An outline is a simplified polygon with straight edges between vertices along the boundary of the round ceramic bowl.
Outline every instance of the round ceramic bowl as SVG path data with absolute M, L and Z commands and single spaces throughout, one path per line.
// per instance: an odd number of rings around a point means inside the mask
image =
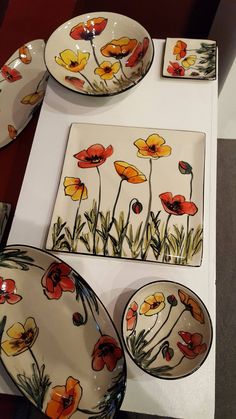
M 8 373 L 26 397 L 51 419 L 66 418 L 113 418 L 124 397 L 126 378 L 126 367 L 124 355 L 118 335 L 106 309 L 88 284 L 69 266 L 61 260 L 44 251 L 32 247 L 19 245 L 5 247 L 0 254 L 0 317 L 1 359 Z
M 142 369 L 149 374 L 155 377 L 167 379 L 175 379 L 184 377 L 194 372 L 202 365 L 208 354 L 212 343 L 212 326 L 209 314 L 204 304 L 198 296 L 188 288 L 178 283 L 169 281 L 157 281 L 149 284 L 141 288 L 132 296 L 125 309 L 123 317 L 123 337 L 126 348 L 133 361 Z
M 0 111 L 1 117 L 0 140 L 0 148 L 15 140 L 18 135 L 28 123 L 43 99 L 46 87 L 46 83 L 48 78 L 48 73 L 45 66 L 44 57 L 45 42 L 41 39 L 37 39 L 29 42 L 19 47 L 3 66 L 0 68 Z
M 104 12 L 95 12 L 76 17 L 63 24 L 53 32 L 47 42 L 45 52 L 45 60 L 48 70 L 55 79 L 64 86 L 72 90 L 86 95 L 99 96 L 106 96 L 118 94 L 136 85 L 147 73 L 150 68 L 154 54 L 154 48 L 152 40 L 146 29 L 137 22 L 130 18 L 120 14 Z

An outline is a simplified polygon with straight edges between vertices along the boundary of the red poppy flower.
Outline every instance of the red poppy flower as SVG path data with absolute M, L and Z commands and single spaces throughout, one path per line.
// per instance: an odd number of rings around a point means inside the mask
M 9 82 L 11 83 L 21 79 L 22 77 L 19 71 L 15 69 L 11 69 L 9 66 L 5 65 L 1 68 L 1 73 L 4 78 Z
M 126 315 L 127 326 L 127 330 L 131 330 L 135 329 L 137 322 L 137 314 L 138 306 L 136 302 L 134 300 L 129 307 L 129 308 Z
M 170 62 L 171 66 L 170 64 L 167 68 L 167 72 L 173 76 L 182 77 L 185 75 L 185 69 L 176 62 Z
M 146 36 L 141 44 L 141 42 L 139 42 L 132 54 L 127 61 L 125 65 L 127 67 L 134 67 L 142 60 L 146 53 L 149 45 L 149 40 Z
M 168 192 L 159 195 L 160 198 L 164 209 L 167 213 L 175 215 L 183 215 L 185 214 L 194 216 L 198 210 L 198 209 L 194 203 L 185 201 L 185 197 L 181 195 L 172 196 L 172 193 Z
M 70 35 L 73 39 L 78 40 L 90 40 L 92 39 L 96 36 L 101 34 L 101 33 L 105 28 L 107 24 L 107 19 L 106 19 L 102 17 L 101 17 L 90 19 L 86 22 L 81 22 L 77 25 L 72 28 L 70 32 Z
M 66 264 L 62 263 L 53 262 L 49 267 L 42 279 L 41 283 L 44 288 L 44 292 L 48 299 L 58 299 L 61 297 L 62 293 L 66 291 L 73 292 L 75 291 L 75 285 L 73 281 L 69 276 L 71 272 L 71 270 Z
M 117 362 L 123 355 L 122 349 L 118 345 L 115 339 L 107 335 L 102 335 L 96 344 L 93 351 L 92 356 L 93 357 L 92 362 L 92 367 L 95 371 L 99 371 L 103 369 L 105 365 L 109 371 L 113 371 L 116 366 Z
M 187 332 L 182 331 L 178 332 L 182 339 L 184 340 L 185 344 L 178 342 L 177 341 L 177 345 L 180 350 L 184 355 L 185 357 L 189 359 L 193 359 L 198 355 L 204 353 L 207 349 L 207 345 L 204 343 L 202 343 L 203 338 L 201 334 L 197 333 L 192 334 L 188 332 Z
M 20 301 L 22 298 L 20 295 L 16 294 L 15 293 L 16 290 L 15 281 L 11 279 L 6 279 L 4 280 L 1 276 L 0 279 L 0 304 L 2 304 L 6 302 L 10 304 L 14 304 Z
M 84 81 L 79 78 L 70 76 L 65 76 L 65 81 L 66 81 L 72 85 L 75 89 L 79 90 L 83 90 L 84 85 L 85 81 Z
M 78 165 L 81 168 L 89 168 L 96 167 L 102 164 L 106 161 L 106 159 L 112 155 L 113 151 L 113 147 L 110 145 L 105 149 L 103 145 L 99 144 L 95 144 L 91 146 L 86 150 L 83 150 L 73 156 L 79 160 Z

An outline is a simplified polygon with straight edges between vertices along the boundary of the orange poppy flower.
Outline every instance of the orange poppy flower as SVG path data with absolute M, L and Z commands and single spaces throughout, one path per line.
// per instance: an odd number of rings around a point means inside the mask
M 14 324 L 8 329 L 6 333 L 12 339 L 2 342 L 1 346 L 3 351 L 9 356 L 15 356 L 20 354 L 29 349 L 34 343 L 38 335 L 39 330 L 35 322 L 34 318 L 28 317 L 25 322 L 24 325 L 18 322 Z
M 129 163 L 122 161 L 115 161 L 114 164 L 115 168 L 117 172 L 123 180 L 125 180 L 130 183 L 136 184 L 145 182 L 147 180 L 145 175 L 134 166 L 129 164 Z
M 173 49 L 173 54 L 176 55 L 176 60 L 179 60 L 185 57 L 187 49 L 187 45 L 184 41 L 178 40 Z
M 22 104 L 28 104 L 33 106 L 34 105 L 42 100 L 44 96 L 45 92 L 44 89 L 43 91 L 35 92 L 28 95 L 24 97 L 21 101 Z
M 194 319 L 198 321 L 202 324 L 204 324 L 205 323 L 204 316 L 203 312 L 199 304 L 183 290 L 178 290 L 178 294 L 181 301 L 185 306 L 187 310 L 189 310 Z
M 64 386 L 56 386 L 52 388 L 51 396 L 51 400 L 47 403 L 47 407 L 45 412 L 48 417 L 52 419 L 68 419 L 75 413 L 77 409 L 82 396 L 82 388 L 79 381 L 70 376 L 68 377 Z
M 141 42 L 139 42 L 132 54 L 127 61 L 125 65 L 127 67 L 134 67 L 142 60 L 146 53 L 149 45 L 149 40 L 146 36 L 141 44 Z
M 186 343 L 184 344 L 177 342 L 177 345 L 180 350 L 184 355 L 185 357 L 189 359 L 193 359 L 197 356 L 203 353 L 207 350 L 207 345 L 204 343 L 202 343 L 203 337 L 202 335 L 198 333 L 194 333 L 192 334 L 188 332 L 183 331 L 179 331 L 178 333 L 184 341 Z
M 117 59 L 121 59 L 126 56 L 130 54 L 133 51 L 137 44 L 137 40 L 135 39 L 131 39 L 127 37 L 122 37 L 124 38 L 116 39 L 112 40 L 112 41 L 101 48 L 101 52 L 104 56 L 109 57 L 114 57 Z
M 100 65 L 99 67 L 94 70 L 94 73 L 98 75 L 104 80 L 109 80 L 113 78 L 115 74 L 119 71 L 120 67 L 120 63 L 118 62 L 113 63 L 113 64 L 108 61 L 103 61 Z
M 156 314 L 163 310 L 165 307 L 165 298 L 163 294 L 164 293 L 156 293 L 153 295 L 151 295 L 146 298 L 145 299 L 140 308 L 139 314 L 140 312 L 141 316 L 143 314 L 146 316 L 151 316 Z
M 73 39 L 78 40 L 90 40 L 94 38 L 96 36 L 101 34 L 101 33 L 105 28 L 107 24 L 107 19 L 106 19 L 102 17 L 101 17 L 90 19 L 86 22 L 81 22 L 72 28 L 70 32 L 70 35 Z
M 70 196 L 73 201 L 82 200 L 87 199 L 88 197 L 87 189 L 84 183 L 83 184 L 79 178 L 69 177 L 65 177 L 63 185 L 64 185 L 65 195 L 66 195 Z
M 134 144 L 138 149 L 138 157 L 147 158 L 151 158 L 156 159 L 162 157 L 166 157 L 170 155 L 172 150 L 170 146 L 166 145 L 163 144 L 165 144 L 165 140 L 157 134 L 152 134 L 145 140 L 141 139 L 141 138 L 135 141 Z
M 107 158 L 111 156 L 113 152 L 113 148 L 111 144 L 106 148 L 104 148 L 104 146 L 100 144 L 95 144 L 91 146 L 86 150 L 83 150 L 73 156 L 79 160 L 78 165 L 81 168 L 91 168 L 96 167 L 102 164 L 106 161 Z
M 160 198 L 164 209 L 167 213 L 175 215 L 182 215 L 186 214 L 192 216 L 196 214 L 198 210 L 197 206 L 192 202 L 186 201 L 184 196 L 180 195 L 173 196 L 171 192 L 167 192 L 159 195 Z
M 8 129 L 9 137 L 14 140 L 17 136 L 17 131 L 13 125 L 8 125 Z
M 134 300 L 130 305 L 126 315 L 127 326 L 127 330 L 134 330 L 136 326 L 137 322 L 137 316 L 138 305 Z
M 25 45 L 23 45 L 23 46 L 19 48 L 19 57 L 21 61 L 25 64 L 27 64 L 31 63 L 32 59 L 32 57 L 30 53 L 29 48 Z

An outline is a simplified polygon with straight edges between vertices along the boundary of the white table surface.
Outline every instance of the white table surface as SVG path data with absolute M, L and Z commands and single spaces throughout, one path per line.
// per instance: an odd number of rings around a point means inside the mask
M 215 244 L 216 196 L 217 82 L 189 80 L 181 80 L 161 77 L 161 67 L 165 41 L 154 40 L 155 48 L 155 59 L 147 76 L 134 88 L 122 94 L 108 98 L 91 98 L 67 90 L 50 78 L 35 135 L 23 184 L 7 244 L 26 244 L 44 248 L 47 233 L 58 186 L 70 124 L 74 122 L 94 123 L 101 124 L 201 131 L 206 133 L 206 154 L 204 204 L 204 240 L 203 261 L 201 267 L 183 267 L 151 262 L 139 262 L 61 253 L 56 254 L 80 273 L 93 288 L 107 308 L 119 331 L 123 307 L 133 292 L 139 287 L 153 280 L 164 279 L 180 282 L 189 287 L 200 296 L 209 310 L 215 331 Z M 123 410 L 189 419 L 214 419 L 215 383 L 215 338 L 209 356 L 199 370 L 187 377 L 177 380 L 165 380 L 152 377 L 140 370 L 127 356 L 128 374 L 126 394 L 122 406 Z M 1 367 L 0 392 L 19 394 L 16 388 Z

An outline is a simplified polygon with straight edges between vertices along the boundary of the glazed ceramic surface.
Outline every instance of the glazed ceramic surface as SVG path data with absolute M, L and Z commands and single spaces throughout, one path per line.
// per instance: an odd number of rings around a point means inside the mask
M 51 250 L 123 258 L 147 260 L 168 263 L 199 266 L 201 264 L 203 236 L 203 193 L 205 133 L 182 131 L 86 124 L 72 124 L 66 151 L 64 163 L 46 245 L 47 249 Z
M 212 328 L 210 316 L 205 306 L 198 296 L 188 288 L 180 284 L 169 281 L 158 281 L 149 284 L 138 290 L 131 298 L 126 307 L 123 317 L 123 337 L 126 348 L 129 354 L 135 363 L 146 372 L 155 377 L 169 379 L 174 379 L 184 377 L 194 372 L 202 365 L 208 354 L 211 346 L 212 338 Z
M 47 67 L 52 76 L 60 83 L 70 89 L 83 94 L 104 96 L 117 94 L 134 86 L 145 76 L 149 69 L 153 60 L 154 52 L 153 42 L 145 28 L 135 21 L 125 16 L 115 13 L 99 12 L 78 16 L 63 24 L 53 32 L 46 45 L 45 54 L 45 59 Z
M 112 418 L 122 402 L 125 390 L 126 374 L 125 360 L 116 330 L 106 310 L 91 288 L 72 268 L 59 259 L 40 249 L 18 245 L 6 247 L 0 255 L 0 310 L 1 358 L 9 374 L 24 395 L 51 419 L 66 418 Z
M 11 208 L 11 205 L 8 203 L 0 202 L 0 243 L 3 236 L 9 216 Z
M 0 112 L 1 118 L 0 141 L 0 147 L 2 147 L 15 139 L 22 130 L 28 123 L 32 117 L 36 109 L 42 101 L 45 91 L 48 74 L 44 62 L 44 53 L 45 45 L 44 41 L 39 39 L 30 42 L 20 47 L 0 69 Z
M 191 39 L 167 38 L 165 48 L 163 68 L 163 76 L 169 77 L 186 78 L 206 80 L 216 80 L 216 50 L 217 52 L 216 41 Z

